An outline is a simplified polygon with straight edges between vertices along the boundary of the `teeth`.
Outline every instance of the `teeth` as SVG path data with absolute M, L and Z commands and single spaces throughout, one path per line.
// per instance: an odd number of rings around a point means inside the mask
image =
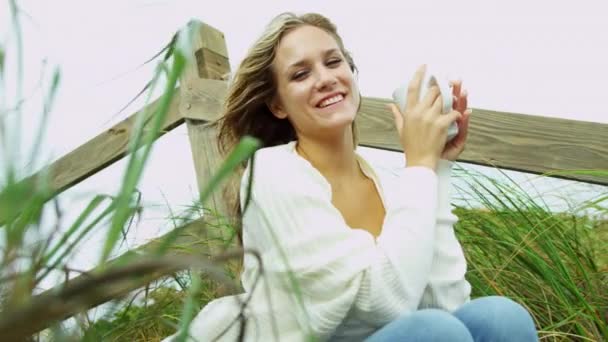
M 334 103 L 341 101 L 343 98 L 344 97 L 340 94 L 330 98 L 323 101 L 319 104 L 319 107 L 325 107 Z

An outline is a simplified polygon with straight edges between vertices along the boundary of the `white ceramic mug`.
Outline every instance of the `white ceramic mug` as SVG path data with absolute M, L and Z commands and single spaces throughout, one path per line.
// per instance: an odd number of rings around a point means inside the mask
M 419 94 L 419 101 L 425 96 L 426 92 L 430 87 L 435 85 L 439 87 L 442 98 L 442 114 L 447 114 L 452 110 L 453 100 L 452 90 L 447 81 L 443 82 L 438 82 L 436 77 L 427 70 L 421 84 L 421 90 Z M 405 111 L 407 99 L 407 93 L 408 83 L 404 83 L 393 92 L 392 97 L 402 112 Z M 454 121 L 448 129 L 448 140 L 453 139 L 458 133 L 458 126 Z

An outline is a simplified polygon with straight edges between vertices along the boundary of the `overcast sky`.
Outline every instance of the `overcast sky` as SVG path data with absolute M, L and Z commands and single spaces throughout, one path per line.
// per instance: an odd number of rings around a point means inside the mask
M 321 12 L 333 20 L 358 65 L 360 87 L 363 95 L 388 98 L 398 84 L 408 79 L 419 64 L 425 63 L 438 73 L 462 79 L 470 94 L 470 106 L 479 108 L 608 123 L 608 73 L 608 8 L 605 1 L 540 1 L 524 0 L 498 1 L 382 1 L 225 1 L 65 0 L 19 1 L 27 16 L 21 18 L 25 44 L 25 93 L 34 98 L 41 92 L 36 87 L 42 68 L 41 59 L 47 59 L 47 72 L 54 66 L 60 66 L 62 82 L 41 156 L 49 160 L 61 156 L 132 113 L 142 102 L 117 115 L 117 111 L 131 99 L 151 77 L 154 63 L 137 68 L 168 42 L 173 33 L 193 17 L 224 31 L 233 71 L 269 19 L 282 11 Z M 196 196 L 195 178 L 186 131 L 182 126 L 161 139 L 156 148 L 141 186 L 148 204 L 176 209 Z M 124 166 L 121 161 L 63 195 L 65 207 L 75 208 L 93 192 L 116 192 Z M 166 211 L 151 209 L 143 222 L 150 222 L 136 231 L 134 239 L 139 241 L 157 234 L 159 223 Z M 0 42 L 10 48 L 8 8 L 5 1 L 0 7 Z M 399 163 L 399 157 L 393 153 L 367 153 L 371 158 L 386 159 L 388 163 Z M 24 120 L 29 124 L 36 122 L 37 104 L 32 99 Z M 584 189 L 587 194 L 604 189 L 573 185 L 573 193 Z M 563 187 L 562 183 L 548 182 L 545 189 Z
M 608 72 L 608 10 L 603 1 L 381 1 L 215 1 L 211 2 L 182 0 L 169 1 L 131 0 L 85 1 L 81 0 L 19 1 L 30 18 L 22 18 L 26 47 L 26 90 L 33 88 L 40 73 L 39 60 L 46 57 L 50 66 L 59 65 L 62 73 L 62 84 L 49 135 L 54 155 L 64 153 L 132 112 L 127 110 L 120 116 L 114 115 L 141 87 L 151 76 L 153 64 L 137 69 L 139 65 L 160 49 L 177 29 L 193 17 L 208 23 L 225 32 L 232 68 L 236 68 L 249 46 L 271 17 L 283 11 L 317 11 L 330 17 L 337 25 L 360 70 L 359 79 L 362 92 L 366 96 L 389 97 L 396 85 L 408 79 L 419 64 L 426 63 L 439 73 L 462 79 L 469 91 L 471 106 L 480 108 L 608 123 L 606 100 Z M 8 21 L 7 6 L 3 4 L 1 17 L 3 42 Z M 62 131 L 69 122 L 71 131 Z

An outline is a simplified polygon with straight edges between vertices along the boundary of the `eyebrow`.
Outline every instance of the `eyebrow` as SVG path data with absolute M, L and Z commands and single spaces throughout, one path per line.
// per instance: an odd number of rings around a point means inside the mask
M 286 70 L 287 74 L 291 69 L 298 67 L 306 65 L 309 62 L 305 59 L 303 59 L 288 66 Z M 335 48 L 331 48 L 323 52 L 323 56 L 326 57 L 334 53 L 339 52 L 339 49 Z

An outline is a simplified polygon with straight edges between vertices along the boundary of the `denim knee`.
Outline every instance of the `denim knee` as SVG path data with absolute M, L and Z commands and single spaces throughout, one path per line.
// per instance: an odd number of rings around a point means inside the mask
M 437 342 L 441 341 L 460 342 L 472 342 L 473 339 L 466 326 L 458 319 L 452 315 L 444 311 L 436 309 L 423 309 L 399 318 L 385 326 L 368 338 L 365 342 L 394 341 L 430 341 Z
M 528 311 L 522 306 L 514 301 L 505 297 L 495 296 L 490 296 L 475 299 L 464 305 L 453 314 L 464 323 L 476 341 L 538 341 L 538 335 L 532 318 Z

